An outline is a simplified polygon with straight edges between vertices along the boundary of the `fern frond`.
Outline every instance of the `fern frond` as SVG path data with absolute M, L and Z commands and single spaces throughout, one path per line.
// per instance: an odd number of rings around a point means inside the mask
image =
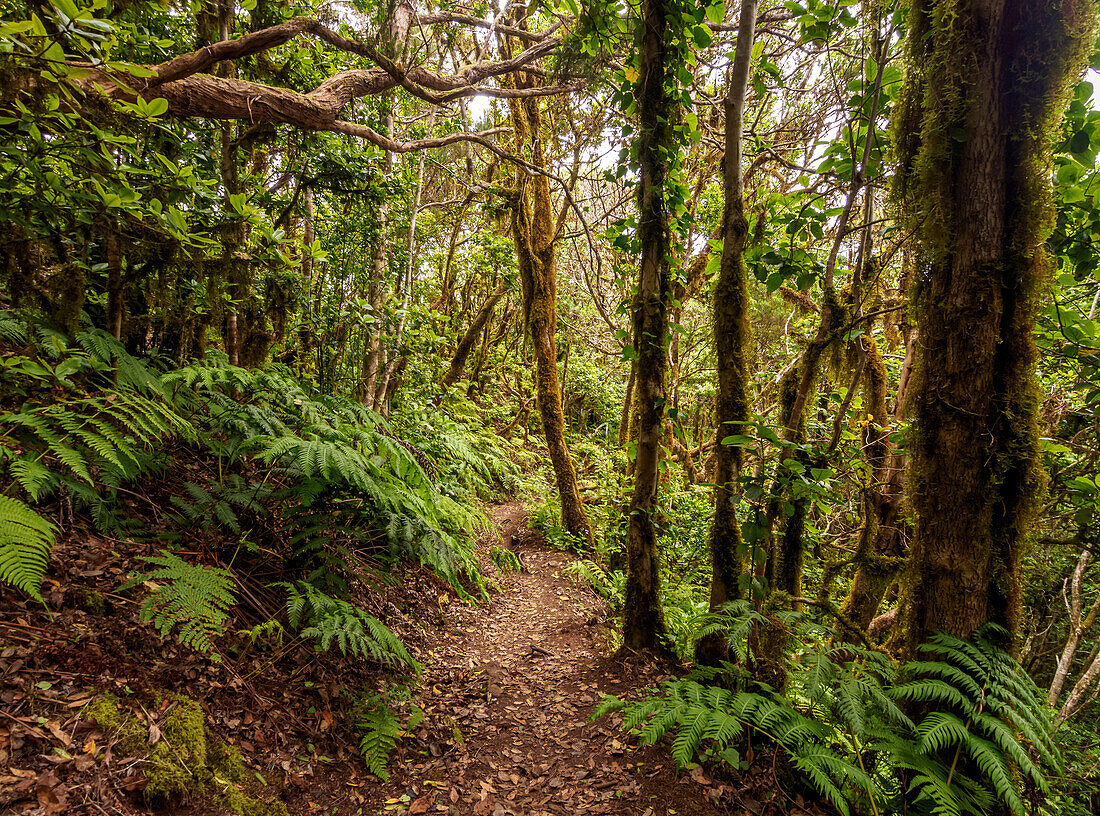
M 41 582 L 48 565 L 49 554 L 55 542 L 55 527 L 19 500 L 0 495 L 0 579 L 16 587 L 31 597 L 41 602 Z
M 369 771 L 385 783 L 389 778 L 386 768 L 390 753 L 396 744 L 400 731 L 400 724 L 397 718 L 381 699 L 376 697 L 371 699 L 369 708 L 360 715 L 358 725 L 362 732 L 359 748 Z
M 148 556 L 141 559 L 155 568 L 136 576 L 123 585 L 126 589 L 142 581 L 151 587 L 151 593 L 141 605 L 142 620 L 153 622 L 163 638 L 174 628 L 179 626 L 176 637 L 184 645 L 207 654 L 214 660 L 221 660 L 214 650 L 213 639 L 224 634 L 229 609 L 237 603 L 234 593 L 235 583 L 231 574 L 224 569 L 189 564 L 174 553 L 163 551 L 158 555 Z

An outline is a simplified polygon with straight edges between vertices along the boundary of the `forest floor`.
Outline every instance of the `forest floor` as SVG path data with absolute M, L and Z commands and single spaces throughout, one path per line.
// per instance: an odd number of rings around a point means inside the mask
M 680 670 L 614 654 L 609 610 L 592 589 L 563 570 L 575 557 L 547 546 L 526 524 L 526 510 L 511 502 L 490 509 L 497 530 L 480 541 L 487 576 L 496 572 L 487 555 L 491 546 L 505 543 L 521 558 L 525 572 L 500 574 L 490 602 L 464 603 L 424 569 L 410 570 L 388 594 L 366 593 L 357 602 L 384 619 L 411 645 L 425 672 L 398 685 L 362 661 L 288 645 L 274 650 L 251 647 L 239 635 L 227 636 L 220 660 L 186 649 L 139 619 L 137 600 L 116 592 L 144 548 L 151 553 L 157 542 L 125 547 L 78 524 L 70 527 L 54 551 L 44 593 L 48 606 L 0 591 L 0 815 L 185 813 L 204 816 L 226 813 L 227 798 L 204 779 L 186 774 L 178 796 L 149 799 L 149 780 L 158 767 L 154 744 L 168 739 L 173 714 L 188 706 L 201 713 L 199 732 L 207 755 L 230 748 L 244 759 L 238 787 L 258 803 L 282 803 L 288 814 L 511 816 L 590 814 L 646 816 L 803 812 L 776 789 L 771 763 L 759 763 L 735 778 L 717 779 L 710 770 L 677 771 L 666 747 L 641 748 L 618 727 L 618 714 L 589 723 L 589 714 L 604 693 L 633 698 Z M 371 688 L 384 690 L 406 729 L 389 760 L 390 780 L 382 782 L 368 772 L 358 753 L 354 706 Z M 239 627 L 265 618 L 263 583 L 245 587 L 259 608 L 240 612 Z M 106 700 L 125 728 L 107 728 L 91 712 Z
M 711 803 L 731 790 L 700 770 L 678 775 L 666 749 L 637 750 L 609 719 L 589 723 L 588 716 L 603 694 L 628 695 L 669 677 L 660 667 L 612 655 L 605 605 L 588 587 L 562 572 L 573 556 L 548 547 L 526 527 L 526 511 L 513 502 L 493 508 L 492 517 L 506 543 L 519 555 L 526 571 L 501 578 L 502 590 L 485 606 L 450 605 L 442 638 L 424 657 L 426 672 L 417 702 L 426 712 L 425 722 L 451 724 L 442 744 L 432 740 L 428 729 L 420 736 L 426 752 L 413 745 L 398 750 L 391 765 L 395 770 L 379 806 L 411 814 L 443 812 L 491 816 L 547 816 L 551 814 L 620 814 L 634 816 L 726 813 Z

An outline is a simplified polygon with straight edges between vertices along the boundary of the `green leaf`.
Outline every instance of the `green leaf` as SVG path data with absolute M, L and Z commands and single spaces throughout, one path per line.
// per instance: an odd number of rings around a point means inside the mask
M 167 112 L 169 108 L 168 100 L 164 98 L 156 98 L 148 102 L 147 113 L 150 117 L 157 117 L 161 116 Z

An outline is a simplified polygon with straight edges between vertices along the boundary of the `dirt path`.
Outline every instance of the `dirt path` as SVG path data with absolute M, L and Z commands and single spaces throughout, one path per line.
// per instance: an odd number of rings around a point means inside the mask
M 548 814 L 619 814 L 635 816 L 721 813 L 707 799 L 722 789 L 700 772 L 677 775 L 666 752 L 654 749 L 638 752 L 610 722 L 587 723 L 589 712 L 603 693 L 623 694 L 662 680 L 659 670 L 622 662 L 610 656 L 603 601 L 562 571 L 572 556 L 546 547 L 526 527 L 526 513 L 518 503 L 495 507 L 492 517 L 530 572 L 500 578 L 503 588 L 488 605 L 446 604 L 447 636 L 427 654 L 423 691 L 415 701 L 427 714 L 414 739 L 403 740 L 390 763 L 393 771 L 380 812 L 472 814 L 476 816 L 544 816 Z

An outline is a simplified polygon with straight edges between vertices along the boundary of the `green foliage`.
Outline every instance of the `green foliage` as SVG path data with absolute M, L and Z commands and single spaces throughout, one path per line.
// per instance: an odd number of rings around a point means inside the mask
M 498 546 L 492 546 L 489 551 L 489 556 L 497 568 L 500 573 L 504 574 L 510 572 L 518 573 L 523 571 L 523 567 L 517 554 L 510 549 Z
M 150 593 L 141 606 L 141 620 L 152 621 L 163 637 L 178 626 L 176 637 L 184 645 L 207 654 L 214 660 L 220 660 L 212 640 L 224 633 L 230 610 L 236 603 L 235 584 L 232 574 L 223 569 L 189 564 L 174 553 L 163 551 L 158 555 L 141 558 L 155 569 L 133 577 L 122 587 L 127 589 L 141 582 L 150 588 Z
M 569 563 L 563 568 L 563 572 L 570 575 L 578 581 L 586 583 L 610 604 L 611 608 L 616 611 L 622 609 L 625 595 L 625 574 L 620 571 L 606 571 L 597 563 L 589 559 L 579 559 Z
M 18 394 L 22 402 L 18 410 L 0 410 L 0 470 L 31 502 L 38 502 L 64 488 L 80 504 L 93 509 L 100 526 L 112 527 L 114 495 L 120 482 L 130 481 L 159 467 L 158 452 L 169 440 L 193 437 L 193 427 L 170 407 L 159 390 L 157 376 L 146 364 L 128 354 L 112 337 L 96 331 L 76 334 L 77 346 L 70 346 L 67 337 L 4 312 L 5 336 L 23 338 L 38 353 L 35 358 L 19 355 L 4 358 L 0 378 L 7 394 Z M 0 532 L 0 579 L 11 583 L 36 598 L 54 539 L 52 526 L 17 499 L 0 496 L 4 522 Z M 98 387 L 99 393 L 87 394 L 86 386 Z
M 849 645 L 827 646 L 825 629 L 788 613 L 795 640 L 808 644 L 787 662 L 788 684 L 784 695 L 764 686 L 744 688 L 745 670 L 728 664 L 664 683 L 660 692 L 632 704 L 605 697 L 593 716 L 623 709 L 623 727 L 637 733 L 645 746 L 672 735 L 671 753 L 681 767 L 702 757 L 739 765 L 738 745 L 753 731 L 775 745 L 815 791 L 841 813 L 873 811 L 924 814 L 986 814 L 997 801 L 1016 814 L 1023 814 L 1022 784 L 1049 792 L 1042 768 L 1057 769 L 1061 762 L 1049 732 L 1049 719 L 1032 683 L 998 642 L 1004 633 L 989 626 L 967 641 L 941 634 L 923 648 L 930 658 L 898 667 L 883 654 Z M 742 605 L 731 606 L 704 622 L 703 632 L 722 630 L 738 654 L 747 657 L 747 635 L 765 619 Z M 914 721 L 907 712 L 920 712 Z
M 361 731 L 359 750 L 369 771 L 383 781 L 388 781 L 389 777 L 386 767 L 390 753 L 393 749 L 401 731 L 400 723 L 397 717 L 380 696 L 373 696 L 364 705 L 356 723 Z
M 271 496 L 273 490 L 262 483 L 254 484 L 247 482 L 238 474 L 228 474 L 224 484 L 213 482 L 203 487 L 190 481 L 183 485 L 188 497 L 174 495 L 170 497 L 171 504 L 180 511 L 185 524 L 197 523 L 209 531 L 214 525 L 220 525 L 230 533 L 241 534 L 242 527 L 234 506 L 239 510 L 267 514 L 261 502 Z
M 976 633 L 970 641 L 941 633 L 920 648 L 930 659 L 910 662 L 902 669 L 903 682 L 892 690 L 893 696 L 920 710 L 930 710 L 917 725 L 913 753 L 897 752 L 898 766 L 912 771 L 912 785 L 937 813 L 980 813 L 990 798 L 1003 802 L 1015 813 L 1022 813 L 1024 806 L 1019 789 L 1019 777 L 1045 795 L 1051 792 L 1042 768 L 1060 770 L 1063 761 L 1050 735 L 1050 721 L 1040 693 L 1016 661 L 999 646 L 1007 633 L 991 625 Z
M 485 524 L 484 516 L 446 493 L 448 482 L 438 478 L 441 470 L 480 475 L 467 477 L 484 486 L 501 469 L 490 445 L 455 445 L 459 425 L 452 420 L 444 422 L 452 431 L 429 445 L 421 440 L 398 437 L 383 417 L 346 398 L 323 395 L 276 367 L 256 372 L 230 366 L 214 357 L 166 374 L 162 381 L 181 411 L 192 417 L 203 443 L 232 463 L 255 463 L 264 467 L 272 486 L 229 477 L 221 484 L 187 487 L 190 497 L 173 502 L 190 521 L 210 513 L 232 532 L 240 530 L 237 507 L 263 513 L 262 502 L 269 499 L 279 506 L 279 518 L 292 535 L 294 553 L 306 563 L 309 581 L 340 587 L 368 554 L 392 566 L 404 560 L 426 565 L 465 596 L 464 579 L 484 591 L 473 552 L 472 533 Z
M 299 631 L 301 637 L 316 639 L 318 651 L 327 651 L 335 644 L 343 655 L 351 654 L 361 658 L 370 658 L 394 668 L 404 668 L 419 674 L 422 670 L 401 641 L 380 621 L 347 601 L 327 595 L 303 580 L 295 584 L 279 583 L 287 593 L 286 607 L 290 629 Z
M 48 564 L 49 554 L 55 540 L 55 527 L 19 500 L 0 495 L 0 580 L 13 585 L 35 599 L 41 601 L 40 585 Z

